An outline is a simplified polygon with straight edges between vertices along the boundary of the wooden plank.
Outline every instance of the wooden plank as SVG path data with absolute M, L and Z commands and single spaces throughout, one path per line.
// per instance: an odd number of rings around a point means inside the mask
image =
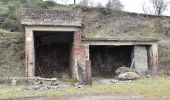
M 57 78 L 37 78 L 38 80 L 49 81 L 58 81 Z

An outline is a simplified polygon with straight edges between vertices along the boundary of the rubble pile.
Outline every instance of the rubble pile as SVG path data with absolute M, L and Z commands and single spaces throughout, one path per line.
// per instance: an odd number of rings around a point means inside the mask
M 64 82 L 60 81 L 59 82 L 57 78 L 38 78 L 34 80 L 31 80 L 30 82 L 30 86 L 26 87 L 25 91 L 26 90 L 36 90 L 49 89 L 53 89 L 54 90 L 66 88 L 70 87 L 70 85 Z
M 118 79 L 121 80 L 133 80 L 141 78 L 140 77 L 140 76 L 136 70 L 126 67 L 119 67 L 121 68 L 117 68 L 115 72 L 116 72 L 117 76 Z

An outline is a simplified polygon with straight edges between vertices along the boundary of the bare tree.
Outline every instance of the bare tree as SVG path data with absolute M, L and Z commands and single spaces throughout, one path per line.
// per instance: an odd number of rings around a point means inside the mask
M 89 0 L 81 0 L 79 4 L 81 5 L 88 6 L 89 4 Z
M 98 2 L 96 6 L 99 8 L 102 8 L 103 7 L 101 3 L 102 2 Z
M 76 4 L 76 0 L 74 0 L 74 4 Z
M 91 0 L 89 0 L 88 6 L 94 7 L 95 5 L 93 1 Z
M 162 15 L 165 11 L 166 9 L 167 11 L 167 7 L 169 3 L 170 2 L 163 0 L 150 0 L 150 4 L 148 6 L 146 2 L 144 3 L 142 8 L 144 13 L 149 14 Z
M 68 1 L 69 0 L 62 0 L 63 4 L 66 5 Z
M 169 3 L 164 0 L 153 0 L 150 2 L 152 2 L 155 13 L 155 14 L 160 15 L 167 9 L 168 4 Z
M 123 7 L 122 2 L 121 4 L 120 0 L 109 0 L 106 5 L 106 8 L 110 9 L 121 10 Z
M 144 2 L 142 7 L 143 13 L 148 14 L 152 14 L 153 12 L 150 7 L 151 6 L 148 6 L 146 2 Z

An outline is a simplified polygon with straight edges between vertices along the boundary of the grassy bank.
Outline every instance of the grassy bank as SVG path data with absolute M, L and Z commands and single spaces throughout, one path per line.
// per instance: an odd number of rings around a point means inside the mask
M 0 86 L 0 99 L 18 98 L 23 97 L 28 97 L 47 96 L 61 96 L 68 95 L 66 96 L 82 95 L 101 94 L 130 94 L 148 96 L 169 96 L 170 98 L 170 77 L 162 78 L 164 77 L 156 77 L 158 78 L 146 79 L 141 79 L 131 83 L 115 83 L 111 85 L 102 85 L 95 82 L 93 82 L 93 86 L 80 89 L 77 89 L 73 87 L 63 90 L 45 90 L 31 91 L 27 91 L 21 90 L 27 85 L 20 85 L 13 87 L 10 86 L 5 84 L 1 85 Z

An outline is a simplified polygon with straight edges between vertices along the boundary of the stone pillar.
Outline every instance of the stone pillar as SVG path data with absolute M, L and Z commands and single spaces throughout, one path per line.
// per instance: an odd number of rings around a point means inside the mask
M 91 61 L 90 60 L 86 60 L 86 83 L 85 81 L 86 85 L 90 85 L 91 87 L 92 83 L 92 74 L 91 65 Z
M 132 55 L 132 62 L 133 60 L 134 59 L 133 67 L 141 74 L 147 71 L 148 71 L 148 59 L 146 46 L 134 46 L 133 53 L 132 52 L 133 57 Z
M 35 59 L 34 44 L 34 40 L 33 31 L 31 29 L 27 29 L 26 27 L 25 32 L 25 50 L 26 64 L 26 69 L 27 77 L 32 78 L 30 77 L 34 77 L 35 73 Z
M 89 45 L 85 45 L 81 46 L 82 50 L 81 55 L 81 60 L 84 65 L 85 65 L 85 61 L 90 59 L 90 57 L 89 53 L 90 53 L 89 49 Z
M 82 71 L 80 76 L 84 78 L 80 78 L 83 79 L 83 83 L 86 85 L 91 85 L 92 84 L 91 71 L 91 61 L 88 59 L 90 59 L 89 55 L 90 57 L 89 52 L 89 45 L 85 45 L 81 46 L 82 50 L 81 55 L 81 61 L 83 73 Z
M 78 71 L 78 63 L 80 62 L 81 56 L 81 34 L 77 31 L 75 32 L 74 33 L 73 40 L 72 55 L 72 62 L 71 66 L 72 72 L 72 78 L 77 79 L 79 80 Z
M 149 67 L 153 74 L 155 74 L 157 72 L 158 66 L 158 48 L 157 44 L 152 44 L 149 48 L 149 53 L 148 51 L 149 55 L 148 53 L 149 57 Z

